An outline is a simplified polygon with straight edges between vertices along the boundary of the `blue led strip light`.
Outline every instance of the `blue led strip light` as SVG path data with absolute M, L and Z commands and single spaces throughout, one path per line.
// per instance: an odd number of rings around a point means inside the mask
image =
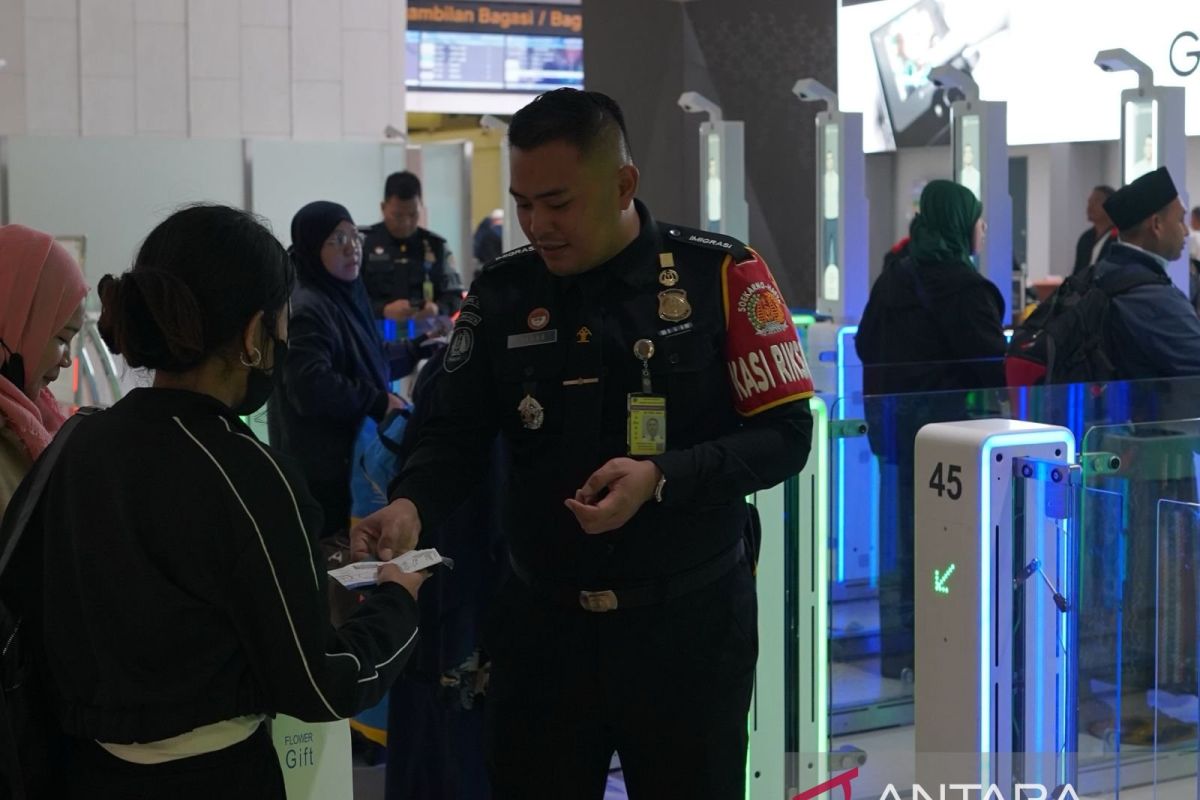
M 847 474 L 844 438 L 838 437 L 838 444 L 837 468 L 838 472 L 836 485 L 837 497 L 837 580 L 840 584 L 845 581 L 845 553 L 846 547 L 845 534 L 846 530 L 845 515 L 846 481 Z M 836 338 L 837 372 L 836 419 L 841 420 L 846 419 L 846 408 L 849 402 L 847 395 L 846 364 L 846 340 L 858 332 L 858 326 L 846 326 L 839 329 Z

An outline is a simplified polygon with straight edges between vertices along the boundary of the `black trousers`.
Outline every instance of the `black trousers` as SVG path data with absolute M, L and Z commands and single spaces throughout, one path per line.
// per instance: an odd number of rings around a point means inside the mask
M 70 789 L 67 796 L 72 800 L 239 800 L 285 800 L 286 796 L 281 768 L 266 723 L 245 741 L 219 751 L 156 765 L 133 764 L 117 758 L 93 742 L 76 741 L 71 767 Z
M 490 796 L 483 755 L 483 711 L 479 707 L 468 710 L 449 707 L 443 698 L 439 686 L 405 676 L 393 684 L 389 692 L 388 725 L 389 729 L 385 797 L 389 800 L 488 800 Z
M 602 800 L 612 753 L 618 752 L 630 799 L 740 800 L 744 797 L 747 721 L 757 654 L 757 610 L 754 585 L 748 564 L 743 563 L 707 587 L 662 605 L 594 613 L 541 600 L 516 578 L 509 579 L 492 610 L 485 639 L 493 664 L 487 704 L 487 757 L 495 800 Z

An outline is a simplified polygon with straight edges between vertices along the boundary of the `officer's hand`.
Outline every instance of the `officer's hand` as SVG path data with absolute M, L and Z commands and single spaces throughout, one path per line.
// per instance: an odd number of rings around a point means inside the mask
M 432 301 L 427 301 L 416 315 L 418 319 L 429 319 L 439 317 L 439 309 L 436 303 Z
M 650 461 L 640 461 L 628 458 L 617 458 L 611 460 L 591 475 L 583 487 L 576 492 L 575 498 L 566 500 L 565 504 L 572 512 L 585 532 L 591 534 L 605 533 L 623 526 L 653 494 L 660 475 L 658 467 Z M 606 488 L 608 493 L 601 496 Z
M 377 572 L 377 582 L 381 584 L 385 582 L 391 582 L 403 586 L 410 594 L 414 600 L 418 600 L 418 593 L 423 582 L 429 578 L 431 573 L 427 570 L 414 573 L 403 572 L 396 564 L 386 563 Z
M 375 556 L 380 560 L 386 561 L 415 548 L 421 531 L 421 522 L 417 508 L 410 500 L 401 498 L 365 518 L 351 531 L 351 548 L 353 561 L 361 561 Z
M 406 322 L 412 315 L 412 308 L 410 302 L 405 299 L 398 299 L 385 305 L 383 309 L 383 314 L 386 319 L 401 322 Z

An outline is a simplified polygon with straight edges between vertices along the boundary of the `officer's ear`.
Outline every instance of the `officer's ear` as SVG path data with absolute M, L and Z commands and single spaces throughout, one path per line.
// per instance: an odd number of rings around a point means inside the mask
M 623 212 L 630 207 L 636 195 L 640 179 L 640 172 L 634 164 L 625 164 L 618 168 L 618 184 L 620 208 Z

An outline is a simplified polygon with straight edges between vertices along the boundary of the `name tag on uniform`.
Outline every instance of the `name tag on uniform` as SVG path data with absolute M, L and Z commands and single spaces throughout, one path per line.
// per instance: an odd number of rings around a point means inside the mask
M 557 340 L 557 329 L 533 332 L 524 334 L 510 335 L 507 338 L 507 349 L 513 349 L 555 343 Z
M 628 394 L 627 399 L 628 406 L 627 437 L 630 456 L 646 456 L 662 454 L 666 449 L 666 398 L 660 395 L 642 394 Z

